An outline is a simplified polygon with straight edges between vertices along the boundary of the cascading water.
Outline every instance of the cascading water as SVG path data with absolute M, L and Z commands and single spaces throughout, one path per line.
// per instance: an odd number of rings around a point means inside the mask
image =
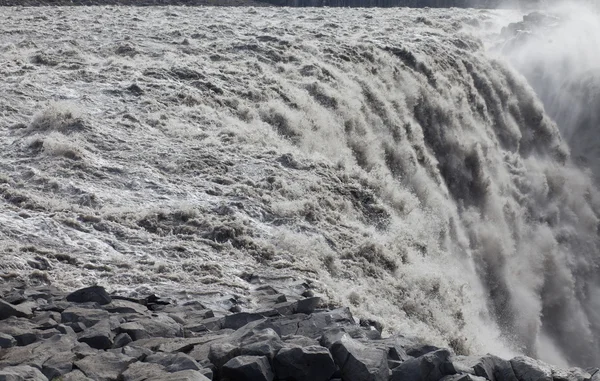
M 244 293 L 249 272 L 269 277 L 300 276 L 318 280 L 331 301 L 352 305 L 358 315 L 383 321 L 388 333 L 400 332 L 453 348 L 458 353 L 531 354 L 555 363 L 600 364 L 600 300 L 598 234 L 600 195 L 590 175 L 571 158 L 568 145 L 530 86 L 503 58 L 491 58 L 479 36 L 497 36 L 504 12 L 464 10 L 129 8 L 103 7 L 79 13 L 69 8 L 49 8 L 42 19 L 30 8 L 7 9 L 0 46 L 2 79 L 0 189 L 4 201 L 0 210 L 0 268 L 2 274 L 46 281 L 66 288 L 92 281 L 135 292 L 143 287 L 184 296 L 177 290 Z

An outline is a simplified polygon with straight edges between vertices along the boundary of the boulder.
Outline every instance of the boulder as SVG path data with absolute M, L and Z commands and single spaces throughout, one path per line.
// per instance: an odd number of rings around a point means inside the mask
M 136 314 L 144 315 L 150 313 L 147 307 L 141 304 L 126 300 L 116 299 L 107 304 L 102 308 L 111 313 Z
M 5 366 L 29 365 L 41 369 L 44 363 L 54 355 L 63 352 L 71 352 L 73 348 L 77 343 L 74 337 L 66 335 L 57 335 L 43 342 L 38 342 L 25 346 L 11 348 L 2 353 L 0 361 L 0 367 Z
M 246 380 L 250 381 L 271 381 L 274 379 L 274 375 L 269 364 L 268 359 L 264 356 L 240 356 L 232 359 L 223 365 L 222 372 L 223 376 L 231 380 L 237 380 L 242 381 Z
M 251 322 L 263 319 L 266 316 L 256 313 L 241 312 L 225 316 L 222 321 L 221 328 L 228 328 L 236 330 L 246 325 Z
M 62 376 L 60 380 L 63 381 L 95 381 L 85 376 L 85 374 L 79 370 L 73 370 L 73 371 Z
M 389 370 L 387 362 L 387 354 L 383 350 L 369 347 L 353 339 L 346 334 L 337 341 L 331 345 L 330 350 L 335 363 L 340 368 L 342 377 L 346 381 L 387 381 L 389 377 Z
M 130 364 L 136 361 L 136 359 L 122 354 L 117 354 L 109 352 L 100 352 L 94 355 L 86 357 L 74 363 L 74 365 L 84 373 L 88 377 L 98 381 L 105 381 L 116 380 L 120 374 L 126 370 Z
M 131 337 L 126 333 L 120 333 L 114 338 L 113 347 L 114 348 L 120 348 L 125 346 L 133 341 Z
M 560 369 L 553 368 L 552 371 L 553 381 L 584 381 L 592 379 L 592 375 L 588 372 L 580 368 Z
M 355 325 L 354 320 L 348 308 L 335 309 L 335 310 L 319 312 L 311 314 L 307 319 L 301 320 L 298 324 L 297 330 L 293 334 L 305 336 L 313 338 L 317 338 L 321 337 L 322 333 L 325 328 L 344 327 L 342 326 Z M 281 333 L 279 334 L 283 335 L 285 334 Z
M 267 329 L 253 331 L 253 334 L 246 337 L 240 342 L 240 354 L 243 355 L 265 356 L 271 360 L 272 360 L 277 352 L 283 347 L 283 343 L 277 333 L 271 328 L 265 328 Z
M 17 345 L 17 341 L 16 340 L 13 336 L 0 332 L 0 349 L 5 348 L 10 348 Z
M 552 371 L 550 366 L 531 358 L 523 356 L 519 356 L 509 360 L 516 377 L 519 381 L 552 381 Z
M 517 381 L 517 378 L 513 370 L 511 363 L 494 355 L 489 354 L 479 359 L 479 360 L 473 367 L 476 375 L 487 379 L 491 381 Z
M 149 363 L 158 364 L 165 368 L 167 372 L 172 373 L 184 370 L 199 370 L 203 368 L 191 357 L 186 354 L 182 353 L 156 353 L 150 355 L 146 357 L 143 361 Z
M 166 373 L 163 366 L 158 364 L 153 363 L 149 363 L 135 362 L 130 365 L 120 376 L 123 381 L 143 381 L 162 373 Z
M 211 344 L 208 355 L 208 358 L 213 365 L 220 369 L 223 365 L 232 359 L 240 355 L 240 350 L 239 346 L 229 343 L 223 342 Z
M 84 308 L 78 307 L 71 307 L 64 310 L 61 314 L 61 321 L 63 324 L 70 323 L 82 323 L 86 327 L 90 327 L 96 324 L 101 321 L 109 319 L 109 314 L 107 311 L 99 309 Z M 77 332 L 77 328 L 76 330 L 71 324 L 70 326 Z
M 48 379 L 36 368 L 30 366 L 24 365 L 8 367 L 0 370 L 0 381 L 48 381 Z
M 42 373 L 50 380 L 57 378 L 66 374 L 72 371 L 73 366 L 73 362 L 77 360 L 77 356 L 73 353 L 69 351 L 70 352 L 62 352 L 54 354 L 43 363 L 42 368 Z
M 30 307 L 22 305 L 14 305 L 5 301 L 0 298 L 0 320 L 6 319 L 10 317 L 25 318 L 32 316 L 32 311 Z
M 476 376 L 472 374 L 466 373 L 460 373 L 452 375 L 447 375 L 443 377 L 442 377 L 440 381 L 486 381 L 486 379 L 482 377 Z
M 112 299 L 110 295 L 106 291 L 103 287 L 99 286 L 93 286 L 81 289 L 80 289 L 66 296 L 66 300 L 70 302 L 77 303 L 95 302 L 101 305 L 105 305 L 111 303 Z
M 137 321 L 125 323 L 120 326 L 119 329 L 121 333 L 127 333 L 134 341 L 142 339 L 161 337 L 166 338 L 179 337 L 183 337 L 183 329 L 181 325 L 171 318 L 165 315 L 160 315 L 150 318 L 141 319 Z
M 302 299 L 297 302 L 296 309 L 295 313 L 301 313 L 310 314 L 314 312 L 316 308 L 320 305 L 321 301 L 321 297 L 311 297 L 303 299 Z
M 162 375 L 159 375 L 146 379 L 146 381 L 211 381 L 199 371 L 187 370 L 183 370 L 185 371 L 181 371 L 173 373 L 166 373 Z
M 274 371 L 279 380 L 310 381 L 325 381 L 329 380 L 336 370 L 336 366 L 328 349 L 317 345 L 303 348 L 284 348 L 279 351 L 275 357 L 273 364 Z
M 78 341 L 86 343 L 92 348 L 105 350 L 113 347 L 114 340 L 114 335 L 111 329 L 110 324 L 108 320 L 104 320 L 99 322 L 81 333 L 78 338 Z
M 392 375 L 389 381 L 402 381 L 406 380 L 423 381 L 438 381 L 443 377 L 445 372 L 449 367 L 450 352 L 444 348 L 436 351 L 427 353 L 417 358 L 409 359 L 400 364 L 392 371 Z

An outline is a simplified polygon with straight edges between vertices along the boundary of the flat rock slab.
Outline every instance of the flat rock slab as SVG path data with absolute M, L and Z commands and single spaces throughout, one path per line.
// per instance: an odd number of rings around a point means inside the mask
M 136 359 L 125 355 L 108 352 L 100 352 L 97 354 L 88 356 L 81 360 L 75 362 L 74 365 L 88 377 L 98 381 L 108 381 L 115 380 L 128 368 L 130 364 L 136 361 Z
M 272 381 L 274 379 L 274 375 L 272 371 L 268 360 L 266 356 L 240 356 L 232 359 L 223 365 L 222 372 L 224 376 L 232 380 Z

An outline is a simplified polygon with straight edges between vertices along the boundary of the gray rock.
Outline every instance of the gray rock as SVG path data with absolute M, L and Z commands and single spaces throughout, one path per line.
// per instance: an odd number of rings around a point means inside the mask
M 0 381 L 48 381 L 48 379 L 36 368 L 30 366 L 24 365 L 8 367 L 0 370 Z
M 85 374 L 79 370 L 73 370 L 73 371 L 62 376 L 61 381 L 95 381 L 85 376 Z
M 295 334 L 315 338 L 320 338 L 325 328 L 341 327 L 355 324 L 353 317 L 348 308 L 341 308 L 336 310 L 313 313 L 306 319 L 299 322 L 297 330 Z
M 184 370 L 200 370 L 203 368 L 194 359 L 186 354 L 182 353 L 156 353 L 148 356 L 144 359 L 144 362 L 158 364 L 164 367 L 168 373 L 172 373 Z
M 208 357 L 211 363 L 220 369 L 223 365 L 232 359 L 240 355 L 240 350 L 239 346 L 230 343 L 224 342 L 220 342 L 210 345 L 210 351 L 209 349 Z M 194 357 L 191 352 L 192 357 Z
M 125 346 L 133 341 L 131 337 L 126 333 L 120 333 L 114 338 L 113 347 L 114 348 L 120 348 Z
M 120 348 L 120 354 L 121 353 L 127 356 L 132 357 L 140 361 L 142 361 L 148 356 L 152 354 L 152 351 L 148 349 L 135 346 L 128 346 L 130 345 Z M 114 352 L 119 353 L 118 350 Z
M 13 336 L 0 332 L 0 349 L 3 348 L 10 348 L 18 344 L 16 340 Z
M 450 352 L 444 348 L 436 351 L 427 353 L 417 358 L 410 359 L 402 363 L 393 370 L 390 381 L 402 381 L 406 380 L 423 381 L 439 381 L 445 374 L 444 370 L 448 368 L 448 364 L 450 356 Z
M 246 325 L 251 322 L 263 319 L 264 317 L 263 315 L 256 313 L 239 312 L 234 314 L 228 315 L 223 318 L 221 328 L 228 328 L 236 330 Z
M 303 348 L 284 348 L 279 351 L 274 359 L 273 366 L 276 375 L 279 380 L 310 381 L 327 381 L 334 373 L 336 369 L 333 359 L 328 349 L 320 346 L 311 346 Z
M 290 335 L 282 337 L 282 339 L 286 345 L 286 346 L 291 347 L 297 346 L 302 347 L 306 347 L 310 346 L 319 345 L 319 341 L 315 339 L 309 338 L 304 336 L 294 335 Z
M 268 359 L 264 356 L 240 356 L 230 360 L 223 365 L 222 372 L 223 376 L 232 380 L 272 381 L 274 379 L 274 375 L 270 367 Z
M 96 324 L 101 321 L 109 319 L 109 312 L 99 309 L 95 309 L 75 307 L 69 307 L 61 313 L 62 324 L 71 323 L 83 323 L 85 327 L 90 327 Z M 72 325 L 71 327 L 77 332 L 77 330 Z
M 310 297 L 308 298 L 302 299 L 297 302 L 296 311 L 296 313 L 301 313 L 310 314 L 314 312 L 321 302 L 321 298 L 319 297 Z
M 295 335 L 308 336 L 299 331 L 299 325 L 307 319 L 308 319 L 308 316 L 304 314 L 295 314 L 293 315 L 276 318 L 270 318 L 269 321 L 272 327 L 281 337 L 291 335 Z M 313 338 L 317 338 L 320 336 L 312 337 Z M 302 332 L 305 332 L 304 328 Z
M 164 367 L 158 364 L 152 363 L 147 363 L 137 362 L 131 364 L 120 376 L 123 381 L 143 381 L 148 379 L 154 377 L 159 374 L 166 373 Z
M 63 324 L 59 324 L 56 328 L 61 334 L 65 334 L 74 335 L 76 334 L 73 328 L 69 326 Z
M 478 363 L 473 366 L 476 375 L 487 379 L 491 381 L 518 381 L 510 362 L 493 355 L 489 354 L 480 359 Z
M 112 299 L 103 287 L 99 286 L 93 286 L 81 289 L 80 289 L 66 296 L 66 300 L 70 302 L 78 303 L 95 302 L 101 305 L 103 305 L 111 303 Z
M 509 360 L 516 377 L 519 381 L 552 381 L 552 370 L 549 366 L 541 362 L 525 356 L 520 356 Z
M 81 360 L 75 362 L 74 365 L 84 373 L 88 377 L 98 381 L 103 381 L 116 380 L 120 374 L 126 370 L 130 364 L 136 361 L 136 359 L 122 354 L 117 354 L 109 352 L 100 352 L 94 355 L 85 357 Z
M 419 344 L 406 348 L 406 352 L 409 356 L 417 358 L 425 354 L 439 350 L 440 348 L 432 345 L 424 344 Z
M 476 376 L 472 374 L 466 373 L 458 373 L 460 374 L 449 375 L 442 377 L 440 381 L 486 381 L 486 379 L 482 377 Z
M 103 306 L 105 310 L 111 313 L 127 313 L 140 314 L 142 315 L 150 313 L 147 307 L 141 304 L 129 301 L 127 300 L 117 299 Z
M 6 319 L 10 317 L 18 317 L 25 318 L 30 317 L 33 315 L 30 307 L 23 305 L 14 305 L 7 302 L 1 299 L 0 300 L 0 320 Z
M 344 335 L 330 347 L 331 354 L 336 364 L 341 370 L 342 378 L 347 381 L 387 381 L 389 376 L 389 369 L 387 363 L 387 354 L 383 350 L 369 347 L 353 339 L 347 335 Z
M 589 380 L 593 377 L 590 373 L 582 369 L 578 368 L 563 369 L 559 369 L 553 368 L 552 371 L 553 381 L 581 381 Z
M 77 358 L 75 354 L 71 352 L 61 352 L 53 355 L 47 360 L 43 363 L 42 368 L 42 373 L 50 380 L 59 377 L 68 373 L 72 371 L 73 362 L 77 360 Z
M 104 320 L 99 322 L 81 333 L 78 338 L 78 341 L 86 343 L 91 347 L 97 349 L 108 349 L 113 347 L 113 343 L 114 335 L 111 330 L 110 324 L 108 320 Z
M 245 337 L 240 344 L 240 354 L 243 355 L 265 356 L 270 360 L 272 360 L 277 352 L 283 347 L 283 343 L 277 333 L 271 328 L 267 328 L 262 330 L 255 330 L 252 335 Z
M 172 373 L 167 373 L 163 375 L 159 375 L 151 378 L 146 379 L 146 381 L 211 381 L 206 377 L 202 373 L 198 371 L 188 370 Z
M 167 338 L 176 337 L 183 337 L 183 330 L 182 326 L 171 318 L 165 315 L 159 315 L 152 318 L 138 320 L 135 322 L 131 322 L 123 324 L 119 327 L 120 332 L 129 334 L 134 341 L 142 339 L 161 337 Z
M 272 308 L 280 314 L 283 315 L 291 315 L 296 313 L 297 307 L 297 302 L 291 301 L 285 301 L 287 302 L 283 302 L 273 305 L 273 307 Z
M 43 365 L 49 358 L 58 353 L 65 352 L 70 352 L 77 342 L 74 337 L 66 335 L 57 335 L 43 342 L 38 342 L 25 346 L 19 347 L 15 347 L 5 350 L 0 360 L 0 367 L 5 366 L 29 365 L 41 369 Z

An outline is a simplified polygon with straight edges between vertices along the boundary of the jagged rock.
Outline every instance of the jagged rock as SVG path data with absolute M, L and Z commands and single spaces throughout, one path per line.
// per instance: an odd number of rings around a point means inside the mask
M 310 314 L 314 312 L 321 302 L 321 298 L 319 297 L 312 297 L 308 298 L 302 299 L 297 302 L 296 309 L 296 313 L 301 313 Z
M 3 348 L 10 348 L 16 345 L 17 345 L 17 341 L 13 336 L 0 332 L 0 349 Z
M 0 371 L 0 381 L 48 381 L 48 379 L 36 368 L 26 365 L 21 365 L 19 366 L 7 367 L 1 370 Z
M 185 329 L 194 332 L 211 331 L 215 331 L 219 330 L 223 328 L 222 323 L 223 325 L 223 318 L 219 317 L 213 317 L 207 318 L 193 323 L 189 323 L 185 325 Z
M 0 366 L 30 365 L 40 369 L 46 361 L 56 353 L 66 352 L 70 352 L 77 342 L 74 337 L 66 335 L 58 335 L 42 342 L 37 342 L 26 346 L 10 348 L 3 353 L 0 359 Z
M 68 373 L 61 377 L 61 381 L 95 381 L 85 376 L 85 374 L 79 370 L 75 370 L 69 373 Z
M 552 369 L 547 365 L 534 359 L 522 356 L 519 356 L 509 360 L 516 377 L 519 381 L 552 381 Z
M 64 325 L 65 324 L 60 324 L 55 328 L 62 334 L 66 334 L 75 335 L 76 333 L 72 327 Z
M 117 353 L 121 353 L 127 356 L 135 358 L 140 361 L 142 361 L 148 356 L 152 354 L 152 351 L 148 349 L 135 346 L 128 346 L 130 345 L 120 348 L 120 351 L 117 350 L 113 350 Z
M 206 378 L 202 373 L 198 371 L 188 370 L 172 373 L 166 373 L 162 375 L 158 375 L 154 377 L 146 379 L 146 381 L 210 381 L 210 379 Z
M 99 322 L 91 327 L 87 329 L 81 334 L 79 336 L 78 341 L 86 343 L 91 347 L 97 349 L 108 349 L 113 347 L 113 343 L 114 335 L 111 330 L 110 323 L 107 319 Z
M 279 314 L 284 315 L 291 315 L 296 313 L 297 307 L 297 302 L 289 301 L 290 302 L 286 301 L 287 302 L 283 302 L 273 305 L 273 310 L 277 311 Z
M 32 316 L 32 311 L 30 307 L 23 305 L 14 305 L 7 302 L 1 299 L 0 300 L 0 320 L 6 319 L 10 317 L 25 318 Z
M 480 359 L 478 363 L 473 366 L 476 375 L 483 377 L 491 381 L 518 381 L 510 362 L 493 355 L 489 354 Z
M 241 312 L 242 313 L 237 313 L 230 315 L 228 315 L 223 318 L 221 328 L 228 328 L 236 330 L 242 327 L 251 322 L 263 319 L 265 317 L 262 315 L 257 313 L 253 313 Z
M 72 350 L 72 352 L 76 354 L 78 358 L 82 358 L 87 356 L 91 356 L 96 354 L 99 353 L 99 350 L 91 348 L 88 344 L 79 342 Z
M 308 318 L 299 322 L 297 330 L 295 334 L 315 338 L 321 337 L 324 328 L 345 326 L 354 324 L 354 320 L 348 308 L 341 308 L 330 311 L 325 311 L 311 314 Z
M 251 335 L 243 339 L 240 345 L 240 354 L 243 355 L 265 356 L 270 360 L 272 360 L 277 352 L 283 347 L 283 343 L 277 333 L 272 328 L 267 328 L 265 329 L 256 331 Z
M 125 346 L 133 341 L 131 337 L 126 333 L 120 333 L 114 338 L 113 347 L 114 348 L 120 348 Z
M 122 381 L 143 381 L 156 376 L 157 374 L 166 373 L 165 369 L 162 365 L 154 363 L 149 363 L 135 362 L 130 365 L 121 375 Z
M 582 381 L 589 380 L 593 377 L 590 373 L 579 368 L 560 369 L 552 368 L 552 376 L 554 381 Z
M 449 375 L 445 376 L 440 379 L 440 381 L 486 381 L 486 379 L 482 377 L 476 376 L 472 374 L 466 373 L 458 373 L 460 374 Z
M 389 374 L 389 369 L 387 363 L 387 354 L 383 351 L 379 349 L 369 347 L 353 339 L 347 334 L 331 345 L 330 350 L 333 358 L 336 364 L 341 369 L 342 379 L 349 381 L 387 381 Z
M 268 359 L 264 356 L 240 356 L 232 359 L 223 365 L 222 372 L 223 376 L 233 380 L 271 381 L 274 379 L 274 375 L 269 364 Z
M 64 310 L 61 314 L 61 321 L 63 324 L 70 323 L 82 323 L 86 327 L 90 327 L 96 324 L 101 321 L 109 319 L 109 314 L 107 311 L 99 309 L 95 309 L 76 307 L 71 307 Z M 70 325 L 74 329 L 77 333 L 77 329 Z
M 299 332 L 298 333 L 300 323 L 306 320 L 308 316 L 304 314 L 295 314 L 293 315 L 276 318 L 270 318 L 269 322 L 270 322 L 274 330 L 281 336 L 295 335 L 308 336 Z M 319 338 L 318 337 L 311 337 L 313 338 Z
M 306 347 L 310 346 L 319 345 L 319 341 L 315 339 L 309 338 L 304 336 L 294 335 L 290 335 L 282 337 L 282 339 L 286 345 L 287 346 L 292 346 Z
M 174 337 L 183 337 L 183 330 L 182 326 L 171 318 L 165 315 L 160 315 L 152 318 L 142 319 L 135 322 L 124 323 L 119 328 L 122 333 L 127 333 L 134 341 L 142 339 L 158 337 L 163 337 L 167 338 Z
M 164 367 L 168 373 L 172 373 L 184 370 L 198 370 L 203 369 L 194 359 L 187 355 L 183 353 L 178 353 L 174 354 L 170 353 L 155 353 L 157 354 L 152 354 L 146 357 L 143 361 L 149 363 L 158 364 Z
M 43 363 L 42 368 L 42 373 L 50 380 L 59 377 L 72 371 L 73 362 L 77 360 L 77 356 L 71 352 L 61 352 L 51 356 L 50 358 Z
M 68 302 L 64 300 L 55 300 L 45 305 L 37 307 L 37 311 L 52 311 L 56 312 L 61 313 L 65 310 L 70 307 L 72 307 L 72 303 Z
M 85 357 L 81 360 L 75 362 L 74 365 L 83 372 L 86 376 L 95 380 L 102 381 L 116 380 L 120 374 L 126 370 L 130 364 L 136 361 L 136 359 L 122 354 L 117 354 L 109 352 L 100 352 L 97 354 Z
M 273 363 L 273 367 L 278 379 L 283 380 L 306 381 L 327 381 L 334 374 L 336 367 L 332 357 L 328 349 L 320 346 L 311 346 L 303 348 L 283 348 L 276 355 Z
M 417 358 L 425 354 L 439 350 L 441 348 L 431 345 L 423 344 L 419 344 L 414 346 L 413 346 L 406 349 L 406 352 L 409 356 Z
M 111 313 L 134 314 L 138 314 L 142 315 L 150 313 L 147 307 L 141 304 L 126 300 L 116 299 L 107 304 L 102 308 Z
M 392 375 L 389 381 L 402 381 L 406 380 L 425 381 L 438 381 L 445 375 L 444 371 L 449 366 L 445 365 L 449 362 L 450 352 L 444 348 L 436 351 L 427 353 L 417 358 L 409 359 L 398 366 L 392 371 Z
M 112 299 L 110 295 L 106 291 L 103 287 L 99 286 L 93 286 L 81 289 L 80 289 L 66 296 L 66 300 L 70 302 L 78 303 L 95 302 L 101 305 L 105 305 L 111 303 Z
M 218 342 L 210 345 L 210 349 L 208 355 L 209 360 L 213 364 L 218 368 L 220 368 L 226 363 L 232 359 L 240 355 L 240 348 L 236 345 L 229 343 Z

